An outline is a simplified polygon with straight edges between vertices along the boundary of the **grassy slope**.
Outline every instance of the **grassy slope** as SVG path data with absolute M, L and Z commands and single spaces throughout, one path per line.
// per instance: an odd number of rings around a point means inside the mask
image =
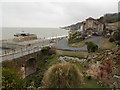
M 89 53 L 85 51 L 69 51 L 57 50 L 57 55 L 60 56 L 69 56 L 78 57 L 82 58 L 88 55 L 89 55 Z
M 84 78 L 84 82 L 81 86 L 81 88 L 106 88 L 104 87 L 103 87 L 99 84 L 97 84 L 96 80 L 93 79 L 93 78 L 90 80 L 89 80 L 86 78 Z
M 102 50 L 111 49 L 115 48 L 116 46 L 116 44 L 114 43 L 109 42 L 109 39 L 107 38 L 102 38 L 101 41 L 101 46 L 102 44 L 101 48 Z
M 70 47 L 81 47 L 85 45 L 85 40 L 78 42 L 69 44 Z

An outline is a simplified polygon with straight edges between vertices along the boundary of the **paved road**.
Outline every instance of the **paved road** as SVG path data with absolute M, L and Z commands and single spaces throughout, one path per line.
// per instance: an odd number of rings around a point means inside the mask
M 57 42 L 55 46 L 57 49 L 70 50 L 77 50 L 86 51 L 87 50 L 87 46 L 85 44 L 84 46 L 79 48 L 71 47 L 68 46 L 68 41 L 65 37 L 64 39 L 58 40 L 57 41 Z M 95 43 L 100 47 L 101 45 L 100 41 L 102 37 L 98 36 L 96 37 L 92 37 L 86 40 L 87 41 L 91 41 Z

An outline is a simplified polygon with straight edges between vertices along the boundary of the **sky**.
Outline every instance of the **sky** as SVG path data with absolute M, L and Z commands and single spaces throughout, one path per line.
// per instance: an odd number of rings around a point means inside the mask
M 0 16 L 2 19 L 2 27 L 50 27 L 54 28 L 58 27 L 65 26 L 79 22 L 80 22 L 84 20 L 89 17 L 98 18 L 101 16 L 102 16 L 107 13 L 117 13 L 118 11 L 118 1 L 120 0 L 68 0 L 70 1 L 66 0 L 38 0 L 26 0 L 26 2 L 22 0 L 5 0 L 0 3 Z

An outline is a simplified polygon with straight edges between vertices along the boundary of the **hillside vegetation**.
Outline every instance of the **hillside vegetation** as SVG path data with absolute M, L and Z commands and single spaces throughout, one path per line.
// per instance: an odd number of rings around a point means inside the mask
M 102 23 L 104 24 L 107 23 L 112 23 L 119 22 L 120 20 L 120 11 L 119 13 L 107 14 L 103 15 L 105 16 L 100 16 L 102 17 L 95 19 Z M 78 23 L 67 26 L 61 28 L 68 30 L 76 30 L 80 29 L 80 27 L 82 24 L 82 22 L 78 22 Z

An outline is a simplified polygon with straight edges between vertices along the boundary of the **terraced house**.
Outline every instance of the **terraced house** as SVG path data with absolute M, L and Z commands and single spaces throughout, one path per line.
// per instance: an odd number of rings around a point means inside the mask
M 87 20 L 86 18 L 86 21 L 83 21 L 81 26 L 81 30 L 83 34 L 90 35 L 97 34 L 98 35 L 102 35 L 103 30 L 104 26 L 105 25 L 100 22 L 96 20 L 91 17 L 90 16 Z

